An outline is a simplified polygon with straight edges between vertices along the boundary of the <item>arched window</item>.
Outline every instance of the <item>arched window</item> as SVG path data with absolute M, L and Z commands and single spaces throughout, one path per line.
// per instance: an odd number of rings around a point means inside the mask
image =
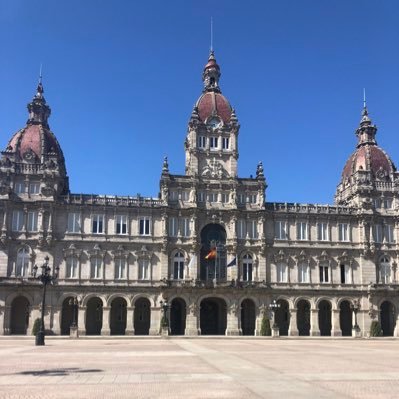
M 78 259 L 76 256 L 68 256 L 66 259 L 66 278 L 75 278 L 77 277 Z
M 253 271 L 253 260 L 252 256 L 253 255 L 247 254 L 243 256 L 242 271 L 242 275 L 243 281 L 252 281 Z
M 24 277 L 28 275 L 29 267 L 29 261 L 30 259 L 29 250 L 27 247 L 23 247 L 18 250 L 17 255 L 16 266 L 15 275 L 18 276 Z
M 178 252 L 174 255 L 173 262 L 173 277 L 175 280 L 184 279 L 184 261 L 185 263 L 184 255 L 182 252 Z
M 309 281 L 308 264 L 304 262 L 300 262 L 298 265 L 298 282 L 301 283 L 308 283 Z
M 391 281 L 391 268 L 389 260 L 389 258 L 385 256 L 383 256 L 380 260 L 380 265 L 379 269 L 380 273 L 380 283 L 385 284 L 389 284 Z
M 287 267 L 286 263 L 280 262 L 276 264 L 277 278 L 277 282 L 287 282 Z

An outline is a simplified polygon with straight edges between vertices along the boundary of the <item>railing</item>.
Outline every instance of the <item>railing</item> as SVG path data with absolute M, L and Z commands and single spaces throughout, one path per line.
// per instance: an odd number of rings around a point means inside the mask
M 159 199 L 144 197 L 117 196 L 98 195 L 77 194 L 71 194 L 63 196 L 64 202 L 68 204 L 93 205 L 128 206 L 136 206 L 155 207 L 163 205 L 163 201 Z
M 312 213 L 317 214 L 317 213 L 340 214 L 353 214 L 357 212 L 356 208 L 340 206 L 336 206 L 313 204 L 309 204 L 287 203 L 266 203 L 266 209 L 279 212 L 289 212 L 296 213 L 300 212 L 305 213 Z

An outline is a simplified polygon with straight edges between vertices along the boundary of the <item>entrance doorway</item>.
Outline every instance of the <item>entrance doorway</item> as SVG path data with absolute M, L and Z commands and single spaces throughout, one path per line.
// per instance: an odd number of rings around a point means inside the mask
M 171 335 L 185 335 L 186 319 L 186 304 L 184 300 L 180 298 L 176 298 L 172 300 L 170 312 L 170 321 Z
M 127 301 L 123 298 L 119 297 L 114 299 L 111 304 L 110 327 L 110 335 L 125 335 L 126 326 L 127 312 Z
M 255 334 L 255 321 L 256 317 L 255 312 L 255 306 L 254 302 L 250 299 L 246 299 L 242 301 L 241 306 L 241 326 L 242 334 L 245 335 L 251 336 Z
M 341 302 L 340 307 L 340 329 L 341 327 L 342 336 L 351 336 L 352 334 L 352 312 L 350 304 L 350 302 L 345 300 Z
M 396 314 L 394 305 L 390 302 L 389 301 L 385 301 L 381 304 L 380 309 L 380 316 L 381 326 L 383 334 L 383 336 L 393 336 L 395 326 L 396 322 Z
M 277 324 L 279 328 L 279 335 L 282 336 L 287 336 L 288 334 L 290 318 L 289 309 L 289 305 L 287 301 L 285 300 L 281 300 L 281 299 L 276 302 L 281 306 L 275 311 L 275 321 Z
M 63 301 L 62 305 L 61 322 L 61 335 L 69 335 L 70 333 L 70 326 L 72 325 L 73 321 L 73 306 L 75 305 L 70 305 L 70 300 L 73 300 L 73 297 L 68 297 Z
M 90 298 L 87 304 L 86 315 L 86 335 L 101 335 L 102 324 L 103 314 L 103 303 L 101 299 L 97 297 L 92 297 L 94 298 Z
M 309 336 L 310 334 L 310 303 L 306 300 L 301 299 L 303 300 L 298 301 L 297 308 L 297 324 L 298 332 L 299 336 Z
M 140 298 L 135 301 L 134 320 L 134 327 L 135 335 L 149 335 L 151 315 L 151 306 L 150 301 L 146 298 Z
M 12 301 L 11 308 L 11 328 L 10 333 L 15 334 L 26 335 L 29 323 L 29 302 L 27 298 L 23 296 L 18 296 Z
M 225 335 L 227 323 L 227 318 L 226 305 L 225 301 L 219 298 L 207 298 L 202 301 L 200 307 L 200 321 L 201 335 Z
M 322 300 L 319 304 L 318 308 L 319 310 L 318 314 L 318 318 L 320 334 L 322 336 L 331 336 L 331 330 L 332 326 L 331 321 L 331 303 L 326 300 Z

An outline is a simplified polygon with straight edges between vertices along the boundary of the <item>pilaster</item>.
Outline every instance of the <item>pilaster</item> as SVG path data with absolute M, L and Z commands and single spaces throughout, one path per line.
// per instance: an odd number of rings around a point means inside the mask
M 331 324 L 332 322 L 331 336 L 342 336 L 342 332 L 340 326 L 340 311 L 337 309 L 333 309 L 332 311 Z
M 126 326 L 125 335 L 134 335 L 134 306 L 130 307 L 127 307 L 126 322 Z
M 297 309 L 290 309 L 290 322 L 288 331 L 288 335 L 291 336 L 298 336 L 299 334 L 299 332 L 297 326 Z
M 230 335 L 235 336 L 240 335 L 238 314 L 239 308 L 237 304 L 232 304 L 229 309 L 227 316 L 227 318 L 226 335 Z
M 320 331 L 318 323 L 318 309 L 311 309 L 310 320 L 310 336 L 320 336 Z
M 79 306 L 78 309 L 78 313 L 77 317 L 78 321 L 78 334 L 81 335 L 86 335 L 85 321 L 86 317 L 86 313 L 87 309 L 86 306 Z
M 157 307 L 151 307 L 150 324 L 149 336 L 150 335 L 159 335 L 160 331 L 160 327 L 161 315 L 162 310 L 161 308 L 156 306 Z

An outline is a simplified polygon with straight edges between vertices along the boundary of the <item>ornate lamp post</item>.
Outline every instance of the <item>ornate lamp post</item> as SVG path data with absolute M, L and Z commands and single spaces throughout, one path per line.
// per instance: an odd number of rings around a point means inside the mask
M 277 300 L 273 300 L 269 305 L 269 308 L 273 315 L 273 319 L 272 334 L 273 337 L 278 337 L 279 335 L 279 328 L 276 322 L 276 311 L 280 308 L 280 304 L 275 301 Z
M 41 312 L 41 320 L 40 329 L 36 336 L 35 344 L 41 346 L 45 345 L 45 331 L 44 320 L 45 304 L 46 288 L 49 283 L 54 283 L 58 277 L 59 267 L 56 267 L 53 275 L 50 274 L 51 270 L 49 266 L 49 256 L 45 256 L 45 261 L 41 267 L 41 274 L 37 276 L 38 266 L 36 265 L 34 266 L 32 272 L 33 277 L 41 281 L 43 285 L 43 292 Z
M 161 306 L 163 313 L 161 324 L 162 335 L 169 335 L 169 320 L 167 316 L 167 313 L 170 307 L 169 303 L 168 302 L 166 298 L 165 301 L 160 301 Z
M 357 314 L 360 309 L 360 305 L 359 301 L 355 299 L 351 305 L 351 310 L 353 311 L 355 318 L 353 328 L 356 332 L 361 330 L 360 329 L 359 326 L 357 322 Z

